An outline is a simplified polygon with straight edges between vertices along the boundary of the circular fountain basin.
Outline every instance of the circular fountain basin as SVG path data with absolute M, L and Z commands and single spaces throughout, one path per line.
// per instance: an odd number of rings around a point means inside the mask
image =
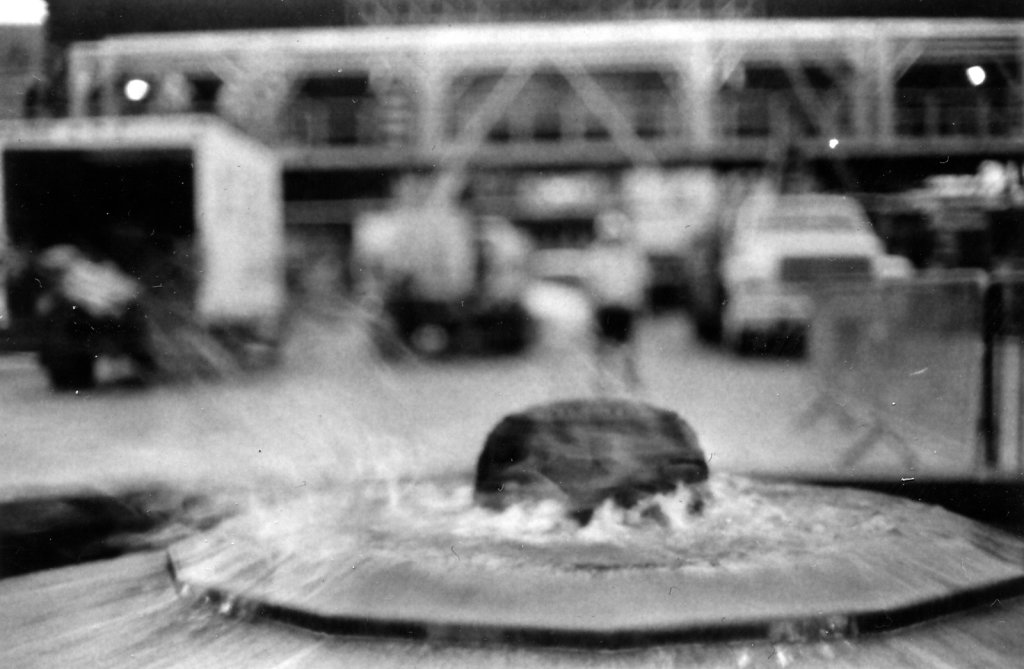
M 488 642 L 612 648 L 654 643 L 760 637 L 781 640 L 826 639 L 897 627 L 1024 592 L 1024 542 L 940 509 L 875 493 L 766 482 L 719 474 L 709 480 L 710 501 L 701 515 L 687 514 L 688 490 L 657 496 L 628 511 L 606 502 L 582 528 L 554 502 L 524 504 L 497 511 L 476 507 L 470 480 L 381 481 L 317 492 L 232 519 L 214 531 L 171 546 L 168 562 L 181 593 L 218 605 L 224 613 L 272 618 L 322 632 L 468 642 Z

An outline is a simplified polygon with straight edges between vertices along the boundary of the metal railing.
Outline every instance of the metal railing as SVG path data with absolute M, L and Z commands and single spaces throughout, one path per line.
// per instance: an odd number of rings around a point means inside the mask
M 837 134 L 849 134 L 852 130 L 852 106 L 838 90 L 828 93 L 822 103 L 822 108 L 812 112 L 804 108 L 793 90 L 763 90 L 751 89 L 739 91 L 721 91 L 714 102 L 717 135 L 722 138 L 743 137 L 831 137 Z
M 1019 135 L 1024 127 L 1024 104 L 1019 93 L 1007 91 L 1003 96 L 993 96 L 975 90 L 933 89 L 901 89 L 897 91 L 895 106 L 896 118 L 896 133 L 902 136 L 925 137 L 959 136 L 998 137 Z
M 611 118 L 635 137 L 646 139 L 678 137 L 684 134 L 686 125 L 677 98 L 680 94 L 679 82 L 671 72 L 650 69 L 634 71 L 543 72 L 534 74 L 524 85 L 523 89 L 499 116 L 486 135 L 486 141 L 504 143 L 607 141 L 615 132 Z M 459 135 L 499 84 L 501 75 L 485 75 L 460 81 L 447 105 L 446 133 L 450 137 Z

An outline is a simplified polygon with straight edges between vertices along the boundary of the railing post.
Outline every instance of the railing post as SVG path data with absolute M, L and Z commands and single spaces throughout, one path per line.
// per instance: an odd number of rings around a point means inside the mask
M 978 437 L 982 463 L 985 468 L 991 470 L 996 469 L 999 464 L 999 437 L 997 407 L 997 392 L 995 358 L 995 349 L 997 337 L 1002 321 L 1002 284 L 996 281 L 989 275 L 982 290 L 982 337 L 983 347 L 982 356 L 980 412 L 978 424 Z

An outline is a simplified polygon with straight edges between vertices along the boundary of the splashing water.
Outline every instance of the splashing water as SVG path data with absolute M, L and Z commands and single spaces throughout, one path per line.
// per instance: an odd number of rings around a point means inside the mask
M 258 511 L 236 521 L 227 529 L 270 548 L 274 555 L 302 554 L 320 562 L 325 570 L 338 563 L 339 556 L 372 556 L 387 560 L 445 564 L 458 563 L 496 569 L 552 569 L 588 573 L 616 569 L 656 569 L 741 567 L 754 561 L 784 563 L 808 551 L 842 551 L 844 546 L 895 531 L 901 502 L 879 501 L 862 493 L 852 497 L 843 491 L 762 483 L 737 476 L 717 475 L 708 482 L 709 501 L 701 515 L 688 512 L 692 491 L 682 486 L 671 493 L 651 496 L 628 510 L 607 502 L 597 509 L 589 524 L 580 527 L 557 501 L 523 502 L 498 512 L 475 505 L 471 483 L 463 479 L 367 481 L 344 490 L 324 490 L 283 505 Z
M 225 523 L 223 530 L 266 547 L 275 556 L 304 555 L 328 570 L 347 560 L 371 555 L 394 561 L 475 564 L 502 569 L 553 569 L 583 572 L 636 568 L 715 568 L 768 560 L 786 561 L 811 549 L 840 551 L 848 544 L 892 531 L 893 501 L 862 504 L 863 496 L 845 496 L 841 491 L 763 483 L 721 473 L 707 483 L 708 502 L 702 514 L 688 514 L 693 492 L 688 487 L 650 497 L 628 510 L 607 502 L 596 509 L 590 522 L 582 528 L 557 501 L 517 503 L 500 512 L 475 505 L 469 476 L 444 475 L 472 449 L 459 448 L 480 431 L 473 423 L 425 421 L 410 390 L 403 389 L 387 365 L 366 356 L 360 344 L 314 332 L 311 348 L 332 345 L 331 369 L 347 380 L 343 383 L 286 377 L 278 381 L 292 400 L 285 406 L 270 406 L 260 400 L 261 388 L 230 398 L 209 397 L 204 406 L 218 406 L 229 426 L 243 425 L 244 437 L 265 448 L 260 457 L 275 457 L 273 471 L 292 491 L 270 494 L 255 491 L 246 512 Z M 449 380 L 444 369 L 421 369 L 415 363 L 402 369 L 403 375 L 433 374 L 454 406 L 467 399 L 460 385 Z M 505 384 L 523 394 L 545 395 L 544 382 L 503 367 L 503 377 L 521 374 Z M 508 398 L 492 392 L 475 414 L 482 425 L 503 414 Z

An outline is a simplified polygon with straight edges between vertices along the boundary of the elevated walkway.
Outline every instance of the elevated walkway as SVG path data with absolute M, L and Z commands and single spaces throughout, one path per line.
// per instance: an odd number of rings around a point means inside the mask
M 771 160 L 780 147 L 797 147 L 812 159 L 943 158 L 947 156 L 1019 156 L 1024 145 L 1024 22 L 984 20 L 660 20 L 560 25 L 533 23 L 440 26 L 431 25 L 126 36 L 73 46 L 69 58 L 70 113 L 107 116 L 212 111 L 283 151 L 290 168 L 315 171 L 431 169 L 456 163 L 501 168 L 754 163 Z M 123 83 L 134 78 L 148 82 L 149 95 L 128 100 Z

